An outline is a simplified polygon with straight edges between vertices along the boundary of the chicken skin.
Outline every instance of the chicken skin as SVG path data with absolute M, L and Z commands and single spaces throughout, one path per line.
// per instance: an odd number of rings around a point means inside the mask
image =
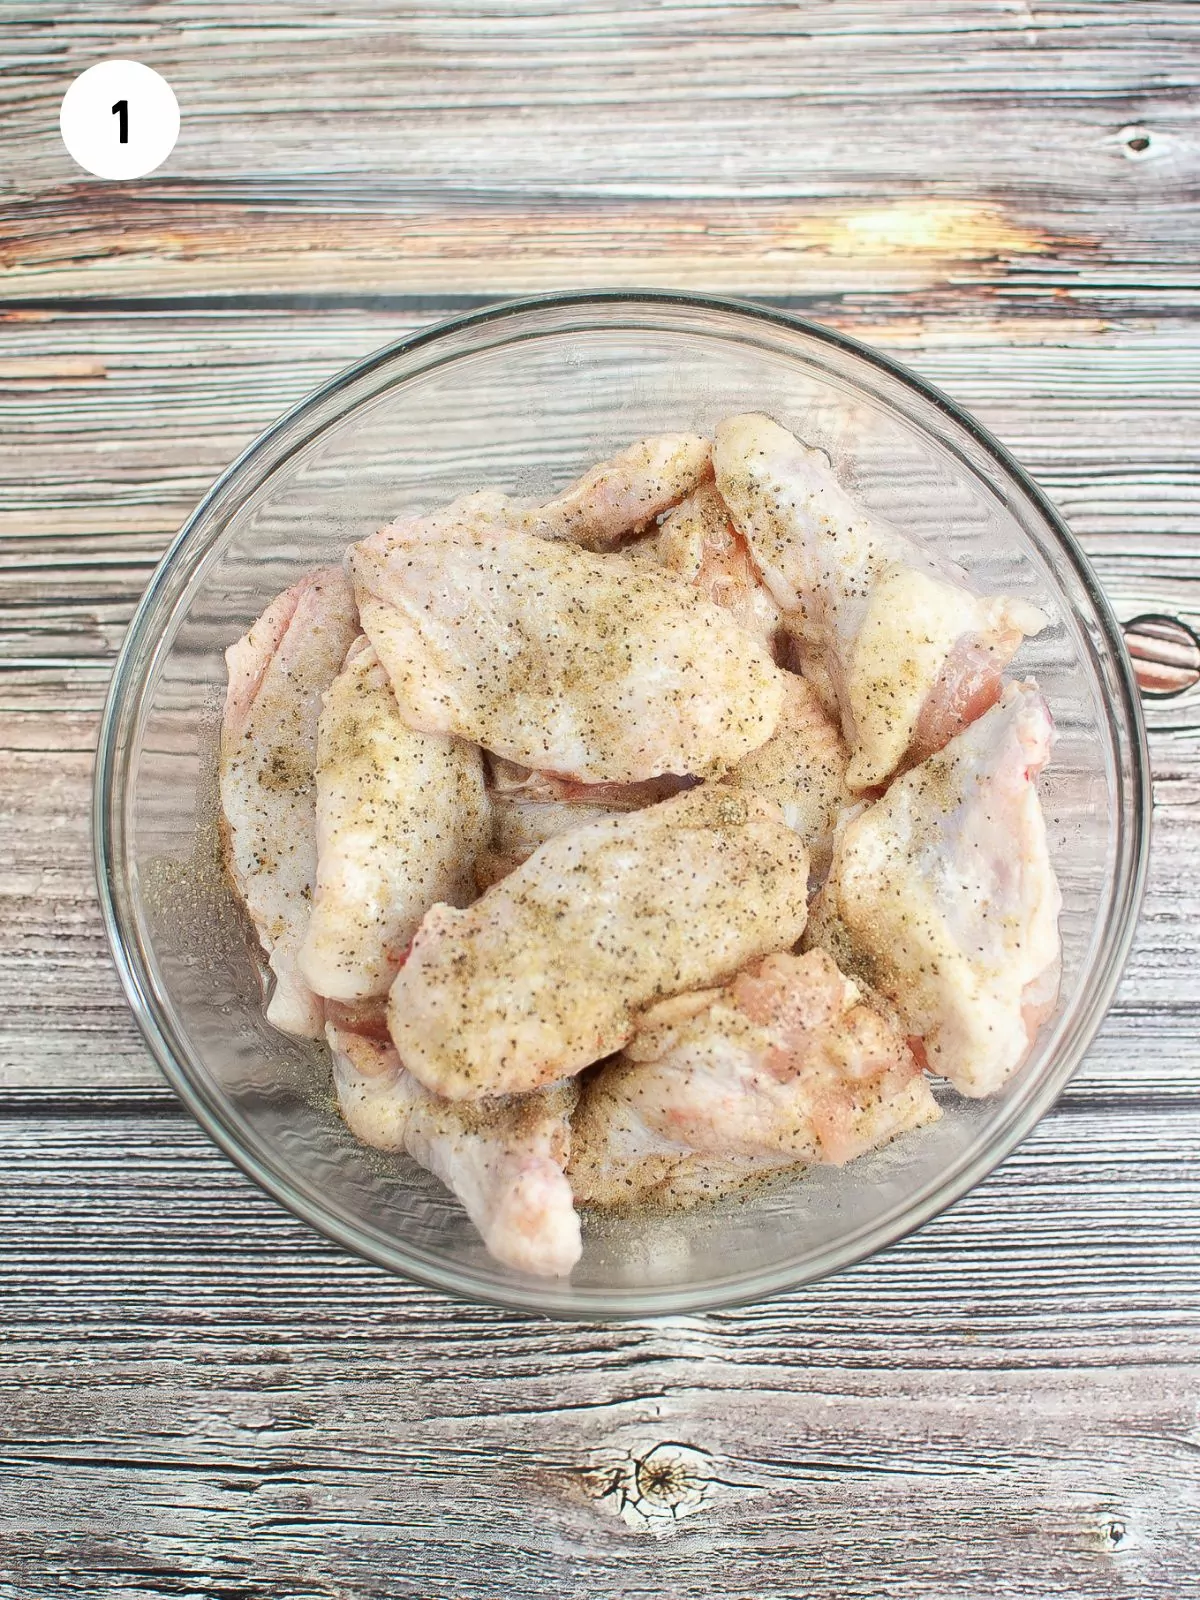
M 711 441 L 693 434 L 670 434 L 639 441 L 617 456 L 594 467 L 566 491 L 518 517 L 518 526 L 546 537 L 565 538 L 590 550 L 609 550 L 649 524 L 656 517 L 685 498 L 711 471 Z
M 687 787 L 689 782 L 668 777 L 632 784 L 579 784 L 533 771 L 499 759 L 492 759 L 489 795 L 492 824 L 489 844 L 476 859 L 475 877 L 479 894 L 520 865 L 545 841 L 612 816 L 620 815 L 660 801 Z
M 626 547 L 622 554 L 635 565 L 670 572 L 693 586 L 706 599 L 729 610 L 741 627 L 760 640 L 769 652 L 773 652 L 780 625 L 780 612 L 768 590 L 760 583 L 744 540 L 731 523 L 728 509 L 713 483 L 704 483 L 666 515 L 657 531 Z
M 775 808 L 754 796 L 707 785 L 659 804 L 551 839 L 465 911 L 437 905 L 426 915 L 389 996 L 389 1030 L 405 1064 L 427 1087 L 454 1100 L 527 1091 L 568 1076 L 621 1047 L 635 1030 L 640 1012 L 663 997 L 726 979 L 748 961 L 796 942 L 807 918 L 808 852 Z
M 481 752 L 454 737 L 412 731 L 402 722 L 388 679 L 372 648 L 361 639 L 325 696 L 319 723 L 316 758 L 317 868 L 311 915 L 298 962 L 301 974 L 317 994 L 345 1001 L 386 994 L 422 916 L 437 900 L 463 906 L 474 896 L 474 862 L 488 840 L 490 828 Z
M 321 1001 L 298 970 L 297 957 L 307 929 L 317 856 L 314 768 L 321 699 L 334 680 L 358 631 L 353 594 L 341 567 L 312 571 L 278 598 L 226 654 L 229 681 L 221 733 L 219 778 L 227 862 L 231 879 L 251 918 L 275 979 L 266 1017 L 279 1030 L 303 1037 L 319 1038 L 324 1023 Z
M 426 538 L 449 529 L 521 532 L 552 540 L 565 540 L 593 551 L 609 551 L 638 533 L 662 513 L 679 503 L 712 474 L 710 441 L 696 434 L 671 434 L 640 440 L 613 458 L 598 464 L 565 490 L 543 502 L 512 496 L 495 487 L 471 492 L 419 518 L 400 519 L 391 529 L 413 539 L 421 528 Z
M 645 1013 L 624 1052 L 585 1085 L 573 1122 L 569 1175 L 579 1203 L 621 1207 L 651 1197 L 677 1205 L 721 1194 L 778 1169 L 813 1163 L 843 1164 L 901 1133 L 933 1121 L 941 1114 L 919 1067 L 897 1029 L 867 1003 L 824 951 L 804 955 L 774 954 L 742 972 L 725 987 L 667 999 Z
M 566 1276 L 581 1256 L 580 1224 L 564 1169 L 569 1149 L 569 1117 L 578 1096 L 573 1082 L 533 1095 L 470 1105 L 455 1105 L 430 1094 L 405 1070 L 391 1044 L 329 1024 L 327 1031 L 340 1110 L 348 1127 L 361 1142 L 383 1150 L 405 1152 L 434 1175 L 457 1196 L 493 1257 L 516 1270 L 541 1276 Z
M 851 756 L 846 782 L 855 792 L 884 784 L 896 770 L 938 748 L 999 698 L 1002 672 L 1024 637 L 1040 631 L 1046 620 L 1037 608 L 1016 598 L 974 595 L 960 571 L 870 513 L 842 487 L 823 452 L 808 447 L 766 416 L 749 414 L 726 419 L 715 432 L 714 459 L 717 486 L 800 647 L 801 661 L 836 699 Z
M 522 765 L 586 782 L 632 782 L 668 773 L 708 776 L 726 771 L 773 733 L 783 699 L 782 676 L 765 650 L 724 611 L 668 575 L 633 570 L 628 563 L 523 532 L 413 524 L 384 530 L 351 549 L 349 560 L 364 629 L 389 674 L 404 721 L 421 731 L 457 735 Z
M 1056 998 L 1060 953 L 1058 920 L 1061 903 L 1035 780 L 1049 757 L 1054 728 L 1046 704 L 1032 683 L 1009 684 L 999 703 L 939 752 L 894 782 L 882 799 L 851 816 L 837 836 L 830 875 L 817 901 L 805 943 L 825 947 L 844 969 L 868 983 L 894 1005 L 911 1037 L 921 1040 L 930 1066 L 968 1096 L 993 1094 L 1019 1066 Z
M 809 849 L 813 871 L 822 876 L 829 865 L 835 826 L 841 809 L 851 802 L 845 779 L 848 755 L 839 727 L 825 711 L 815 691 L 803 677 L 788 674 L 783 709 L 774 734 L 721 781 L 726 786 L 752 791 L 778 806 L 789 826 L 795 830 Z
M 627 809 L 552 799 L 528 800 L 503 797 L 492 800 L 492 830 L 489 842 L 476 859 L 475 878 L 477 892 L 481 894 L 521 865 L 545 842 L 622 813 Z

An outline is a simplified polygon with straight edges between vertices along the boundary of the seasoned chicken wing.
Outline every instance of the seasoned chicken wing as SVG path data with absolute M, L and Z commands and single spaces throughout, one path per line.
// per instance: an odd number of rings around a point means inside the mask
M 323 1024 L 322 1004 L 297 969 L 297 956 L 307 928 L 316 864 L 315 750 L 322 695 L 333 681 L 357 633 L 357 617 L 349 582 L 339 567 L 317 569 L 276 599 L 250 631 L 226 651 L 229 680 L 220 743 L 220 787 L 227 860 L 232 881 L 252 920 L 274 976 L 274 990 L 267 1009 L 268 1021 L 284 1032 L 319 1038 Z
M 898 766 L 931 752 L 994 702 L 1000 691 L 1000 675 L 1022 640 L 1045 626 L 1044 614 L 1026 602 L 1002 596 L 979 596 L 970 591 L 963 573 L 867 511 L 842 487 L 822 451 L 809 448 L 765 415 L 749 414 L 728 419 L 718 428 L 713 452 L 717 485 L 766 582 L 800 642 L 802 659 L 835 693 L 851 755 L 846 782 L 857 791 L 885 783 Z
M 724 785 L 753 791 L 779 807 L 788 823 L 809 847 L 813 870 L 822 875 L 828 867 L 835 825 L 840 812 L 851 800 L 845 781 L 848 754 L 837 723 L 826 713 L 815 691 L 803 678 L 788 673 L 783 709 L 775 733 L 722 780 Z
M 461 527 L 432 532 L 421 524 L 385 530 L 353 548 L 349 558 L 364 628 L 388 672 L 405 721 L 423 731 L 455 734 L 526 766 L 585 781 L 630 782 L 668 773 L 711 775 L 728 769 L 773 733 L 782 702 L 782 676 L 763 648 L 725 612 L 666 575 L 632 570 L 627 563 L 525 533 Z
M 586 1084 L 573 1122 L 570 1179 L 579 1203 L 620 1207 L 652 1196 L 678 1204 L 727 1191 L 775 1169 L 813 1163 L 842 1164 L 898 1134 L 937 1119 L 938 1107 L 908 1046 L 892 1024 L 867 1004 L 824 951 L 803 955 L 775 954 L 741 973 L 727 987 L 667 999 L 644 1014 L 624 1052 Z
M 494 799 L 492 806 L 492 831 L 490 841 L 477 858 L 475 872 L 476 890 L 481 893 L 517 868 L 547 841 L 615 815 L 623 814 L 628 809 L 550 799 L 530 800 L 503 797 Z
M 565 490 L 545 502 L 512 496 L 495 488 L 477 490 L 419 518 L 400 519 L 392 528 L 407 538 L 429 537 L 441 531 L 468 528 L 478 532 L 507 530 L 532 534 L 548 539 L 564 539 L 591 550 L 611 550 L 690 494 L 703 479 L 711 477 L 711 442 L 699 435 L 670 434 L 640 440 L 613 458 L 598 464 Z
M 462 906 L 474 896 L 474 862 L 488 840 L 490 824 L 480 749 L 455 738 L 412 730 L 402 721 L 389 681 L 371 646 L 362 639 L 325 696 L 319 723 L 316 759 L 317 868 L 311 915 L 299 959 L 300 973 L 317 994 L 345 1001 L 386 994 L 422 916 L 436 900 Z
M 612 816 L 623 814 L 670 797 L 691 782 L 667 777 L 634 784 L 578 784 L 494 758 L 490 763 L 492 781 L 489 792 L 492 829 L 489 844 L 477 858 L 475 876 L 479 893 L 522 864 L 545 841 Z
M 758 638 L 771 653 L 781 624 L 779 610 L 768 590 L 760 582 L 743 539 L 730 520 L 729 511 L 714 484 L 705 483 L 668 513 L 657 531 L 628 546 L 623 554 L 634 565 L 668 571 L 692 585 L 708 600 L 729 610 L 743 628 Z
M 702 479 L 711 476 L 711 445 L 709 440 L 693 434 L 670 434 L 639 441 L 619 455 L 592 468 L 568 490 L 526 513 L 519 525 L 540 535 L 566 538 L 591 550 L 609 550 L 687 496 Z
M 847 971 L 861 977 L 894 1004 L 910 1035 L 923 1041 L 930 1066 L 970 1097 L 994 1093 L 1020 1064 L 1056 996 L 1060 951 L 1058 919 L 1061 902 L 1035 780 L 1049 757 L 1053 730 L 1048 708 L 1033 684 L 1010 684 L 999 703 L 935 755 L 894 782 L 882 799 L 851 816 L 837 836 L 829 878 L 816 903 L 806 943 L 824 945 Z
M 465 911 L 437 905 L 426 915 L 389 996 L 389 1027 L 406 1067 L 430 1088 L 455 1100 L 529 1090 L 570 1075 L 619 1048 L 635 1029 L 640 1012 L 657 999 L 726 978 L 749 960 L 796 942 L 807 918 L 808 852 L 774 807 L 752 795 L 704 786 L 663 803 L 553 838 Z
M 405 1069 L 391 1044 L 329 1025 L 326 1032 L 333 1056 L 335 1085 L 343 1118 L 358 1140 L 382 1150 L 403 1151 L 436 1176 L 458 1197 L 489 1251 L 497 1260 L 520 1271 L 543 1276 L 566 1276 L 581 1256 L 580 1224 L 564 1169 L 569 1149 L 569 1118 L 578 1094 L 572 1082 L 533 1095 L 459 1106 L 430 1094 Z

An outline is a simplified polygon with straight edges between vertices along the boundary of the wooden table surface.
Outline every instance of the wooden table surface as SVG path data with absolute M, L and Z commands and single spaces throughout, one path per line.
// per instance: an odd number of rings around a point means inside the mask
M 276 414 L 350 359 L 453 310 L 531 289 L 628 284 L 730 291 L 795 309 L 893 351 L 987 422 L 1040 479 L 1089 551 L 1122 619 L 1150 610 L 1200 622 L 1199 7 L 1184 0 L 954 0 L 781 3 L 441 0 L 430 2 L 13 0 L 0 14 L 0 1098 L 3 1288 L 0 1310 L 0 1594 L 303 1600 L 331 1597 L 685 1597 L 1165 1597 L 1200 1596 L 1200 983 L 1200 694 L 1150 708 L 1157 827 L 1150 887 L 1135 951 L 1110 1019 L 1060 1106 L 984 1186 L 914 1237 L 832 1282 L 742 1310 L 613 1326 L 564 1326 L 451 1301 L 346 1256 L 287 1216 L 228 1164 L 179 1108 L 139 1040 L 109 964 L 88 861 L 88 793 L 98 712 L 125 623 L 166 542 L 216 473 Z M 167 75 L 183 108 L 180 142 L 162 169 L 135 184 L 90 180 L 58 139 L 58 103 L 73 74 L 107 56 L 135 57 Z

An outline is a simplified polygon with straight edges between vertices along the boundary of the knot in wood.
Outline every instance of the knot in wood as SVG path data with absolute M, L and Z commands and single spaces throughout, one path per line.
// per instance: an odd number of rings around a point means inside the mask
M 607 1455 L 581 1474 L 590 1497 L 608 1504 L 629 1526 L 641 1529 L 667 1525 L 704 1508 L 715 1482 L 715 1469 L 709 1457 L 695 1447 L 674 1441 L 663 1441 L 641 1454 Z
M 1145 160 L 1155 153 L 1153 140 L 1149 130 L 1139 125 L 1130 125 L 1119 130 L 1117 137 L 1126 158 L 1132 160 Z

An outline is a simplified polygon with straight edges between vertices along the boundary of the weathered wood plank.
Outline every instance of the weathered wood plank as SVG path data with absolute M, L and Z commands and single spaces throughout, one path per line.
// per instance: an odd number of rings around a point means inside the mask
M 413 325 L 416 320 L 358 314 L 330 319 L 278 314 L 215 319 L 69 317 L 49 323 L 0 325 L 0 338 L 13 370 L 28 371 L 42 351 L 41 388 L 0 389 L 0 601 L 10 626 L 3 648 L 10 658 L 92 659 L 111 650 L 154 561 L 174 530 L 221 467 L 272 417 L 340 365 Z M 966 405 L 1008 442 L 1060 504 L 1124 608 L 1176 607 L 1199 620 L 1190 540 L 1200 538 L 1193 442 L 1200 419 L 1200 332 L 1188 322 L 1149 332 L 1114 327 L 1101 330 L 1027 324 L 1033 337 L 1016 341 L 1011 328 L 980 329 L 968 318 L 889 324 L 843 316 L 837 322 L 895 350 Z M 83 345 L 103 374 L 55 376 Z
M 1059 1118 L 949 1215 L 886 1254 L 826 1285 L 746 1310 L 609 1327 L 559 1326 L 449 1302 L 339 1254 L 268 1203 L 181 1120 L 0 1122 L 7 1157 L 1 1218 L 11 1381 L 1 1393 L 5 1573 L 18 1593 L 75 1593 L 102 1575 L 114 1592 L 169 1594 L 180 1572 L 201 1592 L 288 1595 L 730 1594 L 875 1596 L 897 1582 L 911 1595 L 1182 1597 L 1192 1579 L 1198 1495 L 1194 1346 L 1200 1323 L 1200 1171 L 1192 1157 L 1200 1127 L 1194 1109 L 1173 1124 L 1113 1110 Z M 673 1440 L 701 1453 L 709 1491 L 687 1521 L 652 1524 L 667 1536 L 646 1548 L 601 1491 L 626 1464 Z
M 1127 1387 L 1121 1376 L 1059 1370 L 1049 1384 L 1023 1374 L 986 1386 L 971 1378 L 933 1382 L 912 1396 L 817 1370 L 800 1389 L 790 1369 L 757 1397 L 712 1393 L 695 1368 L 682 1363 L 673 1380 L 616 1402 L 521 1408 L 519 1387 L 504 1394 L 502 1416 L 450 1414 L 436 1421 L 413 1420 L 402 1400 L 412 1382 L 404 1367 L 289 1404 L 293 1372 L 278 1364 L 280 1398 L 230 1385 L 193 1400 L 175 1374 L 131 1393 L 115 1385 L 93 1412 L 73 1410 L 73 1439 L 9 1470 L 12 1487 L 30 1509 L 5 1544 L 9 1596 L 95 1594 L 173 1595 L 501 1600 L 513 1595 L 650 1600 L 665 1593 L 771 1598 L 808 1594 L 872 1600 L 892 1586 L 925 1600 L 985 1593 L 1006 1600 L 1071 1593 L 1093 1600 L 1176 1600 L 1189 1592 L 1196 1505 L 1190 1448 L 1172 1386 L 1190 1373 L 1147 1365 L 1139 1375 L 1156 1401 L 1130 1421 Z M 639 1461 L 671 1459 L 695 1430 L 695 1408 L 703 1413 L 705 1497 L 686 1522 L 666 1515 L 646 1530 L 626 1528 L 598 1492 Z M 129 1427 L 132 1402 L 170 1408 L 177 1421 L 167 1438 L 144 1439 Z M 1003 1415 L 1006 1425 L 989 1458 L 960 1443 L 957 1430 Z M 346 1436 L 329 1424 L 355 1394 Z M 773 1411 L 775 1429 L 759 1444 L 754 1423 Z M 899 1440 L 880 1430 L 882 1416 L 898 1417 Z
M 0 379 L 0 534 L 23 542 L 2 547 L 9 566 L 51 555 L 54 538 L 82 539 L 81 557 L 117 564 L 127 552 L 147 560 L 161 548 L 144 542 L 170 532 L 232 455 L 276 415 L 341 366 L 430 320 L 410 314 L 259 312 L 218 317 L 68 315 L 37 323 L 0 321 L 0 353 L 14 372 L 46 359 L 39 383 Z M 1200 334 L 1194 322 L 1175 319 L 1150 329 L 1113 323 L 1079 324 L 1053 318 L 980 324 L 972 315 L 881 318 L 873 307 L 863 314 L 827 314 L 824 320 L 894 352 L 992 426 L 1055 497 L 1089 546 L 1100 554 L 1107 534 L 1129 555 L 1166 554 L 1143 540 L 1198 528 L 1194 442 L 1200 406 Z M 58 377 L 54 368 L 84 349 L 100 371 L 87 376 Z
M 739 1310 L 620 1324 L 612 1330 L 613 1349 L 647 1334 L 727 1329 L 730 1358 L 752 1354 L 756 1340 L 781 1360 L 832 1359 L 840 1348 L 850 1365 L 1004 1368 L 1023 1359 L 1052 1366 L 1062 1352 L 1064 1318 L 1081 1364 L 1173 1360 L 1200 1317 L 1200 1277 L 1194 1271 L 1200 1239 L 1200 1107 L 1177 1106 L 1169 1120 L 1135 1107 L 1080 1105 L 1044 1122 L 995 1174 L 941 1218 L 870 1262 L 812 1289 Z M 347 1255 L 309 1231 L 236 1171 L 185 1113 L 165 1105 L 145 1106 L 114 1119 L 92 1114 L 82 1102 L 72 1114 L 1 1115 L 0 1238 L 6 1277 L 6 1341 L 50 1340 L 57 1354 L 69 1352 L 81 1319 L 140 1368 L 160 1359 L 156 1342 L 133 1348 L 151 1326 L 180 1350 L 202 1325 L 217 1342 L 279 1336 L 304 1341 L 312 1303 L 364 1344 L 389 1344 L 398 1336 L 388 1317 L 413 1302 L 440 1307 L 418 1337 L 433 1351 L 462 1308 Z M 550 1336 L 580 1350 L 599 1337 L 595 1326 L 555 1324 L 476 1307 L 477 1325 L 511 1323 L 522 1331 L 524 1361 Z M 452 1380 L 455 1356 L 446 1350 L 434 1370 Z M 552 1394 L 553 1372 L 532 1367 L 531 1375 Z M 951 1348 L 936 1341 L 948 1318 L 956 1338 Z M 1133 1320 L 1143 1326 L 1144 1340 L 1127 1337 Z M 861 1307 L 851 1326 L 844 1323 L 849 1304 Z
M 1150 288 L 1189 290 L 1195 253 L 1191 200 L 1199 149 L 1195 93 L 1200 51 L 1187 3 L 1027 5 L 943 0 L 906 19 L 881 1 L 839 0 L 799 8 L 781 3 L 545 6 L 538 0 L 512 5 L 371 6 L 349 18 L 304 3 L 274 7 L 269 25 L 226 5 L 167 8 L 143 0 L 115 18 L 41 2 L 10 39 L 3 98 L 13 163 L 0 292 L 12 297 L 288 291 L 494 292 L 633 282 L 771 292 L 983 286 L 1127 301 Z M 68 160 L 56 135 L 56 101 L 72 74 L 117 44 L 167 74 L 183 107 L 182 138 L 164 170 L 132 186 L 90 182 Z

